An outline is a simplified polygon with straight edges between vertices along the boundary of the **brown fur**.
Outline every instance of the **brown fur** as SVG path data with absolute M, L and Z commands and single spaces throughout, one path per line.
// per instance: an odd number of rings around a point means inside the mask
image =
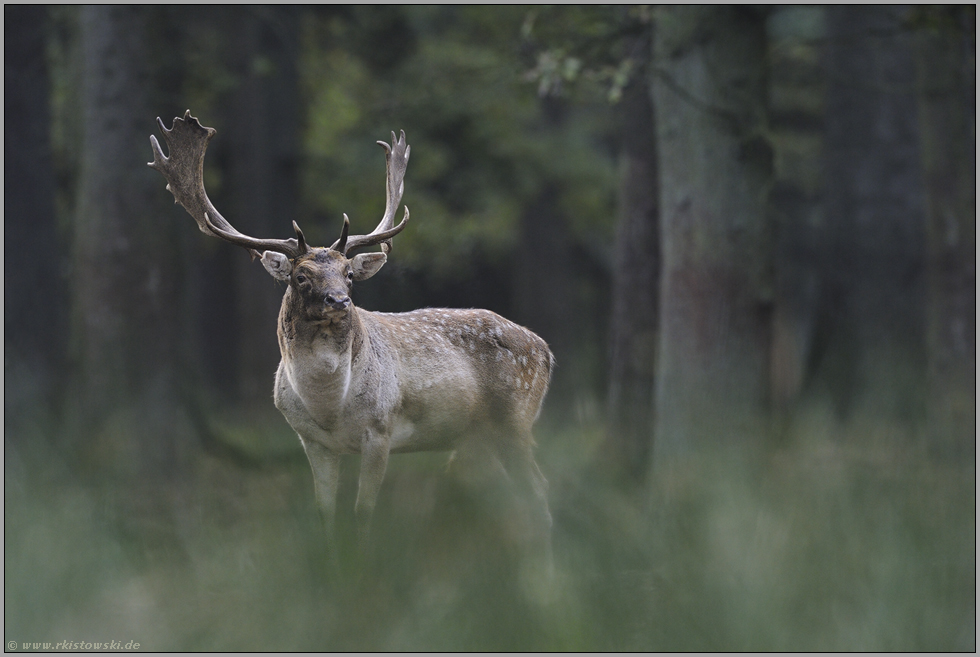
M 546 343 L 534 333 L 487 310 L 427 309 L 395 314 L 360 310 L 348 301 L 351 261 L 338 252 L 316 248 L 312 254 L 295 259 L 280 314 L 279 337 L 282 359 L 276 381 L 275 403 L 298 434 L 310 457 L 319 501 L 329 522 L 335 510 L 337 460 L 342 453 L 363 455 L 356 510 L 365 532 L 384 475 L 388 453 L 441 450 L 480 453 L 496 460 L 523 492 L 540 527 L 547 533 L 551 522 L 546 499 L 546 482 L 533 459 L 532 427 L 539 414 L 549 384 L 554 360 Z

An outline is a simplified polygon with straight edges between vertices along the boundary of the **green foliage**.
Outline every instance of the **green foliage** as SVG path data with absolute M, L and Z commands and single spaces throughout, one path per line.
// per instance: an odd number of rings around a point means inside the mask
M 445 454 L 393 456 L 367 552 L 354 548 L 351 511 L 356 491 L 357 459 L 344 462 L 340 495 L 342 565 L 338 576 L 331 575 L 313 498 L 311 476 L 296 444 L 297 460 L 253 470 L 205 456 L 180 483 L 131 488 L 73 474 L 36 428 L 22 428 L 5 464 L 5 640 L 136 640 L 149 650 L 510 651 L 687 651 L 973 650 L 975 646 L 975 473 L 971 465 L 931 460 L 901 441 L 902 428 L 878 423 L 842 428 L 818 408 L 798 431 L 794 446 L 762 454 L 703 450 L 657 474 L 650 492 L 627 492 L 590 474 L 602 433 L 593 429 L 539 435 L 541 463 L 551 482 L 557 575 L 552 582 L 523 562 L 512 497 L 494 483 L 476 493 L 445 474 Z
M 522 27 L 522 36 L 538 50 L 536 66 L 526 73 L 526 79 L 537 82 L 539 96 L 571 96 L 577 99 L 604 97 L 610 103 L 618 103 L 624 88 L 638 76 L 643 75 L 650 55 L 649 31 L 652 26 L 652 12 L 648 5 L 628 6 L 553 6 L 528 12 Z
M 501 264 L 515 246 L 523 210 L 545 184 L 558 182 L 561 205 L 583 243 L 594 239 L 597 230 L 608 241 L 612 231 L 613 166 L 602 144 L 608 127 L 602 115 L 587 107 L 569 109 L 569 119 L 556 126 L 546 121 L 532 87 L 521 79 L 525 66 L 519 35 L 526 11 L 514 7 L 468 8 L 405 7 L 381 11 L 363 8 L 350 15 L 324 15 L 308 21 L 304 27 L 302 77 L 307 109 L 303 190 L 307 211 L 316 217 L 315 241 L 333 241 L 343 211 L 350 215 L 354 231 L 370 231 L 384 212 L 384 160 L 374 141 L 387 138 L 391 130 L 405 129 L 413 149 L 403 202 L 412 209 L 412 226 L 398 238 L 398 262 L 439 279 L 468 276 L 474 255 Z M 391 25 L 396 25 L 406 46 L 381 67 L 374 52 L 390 50 Z

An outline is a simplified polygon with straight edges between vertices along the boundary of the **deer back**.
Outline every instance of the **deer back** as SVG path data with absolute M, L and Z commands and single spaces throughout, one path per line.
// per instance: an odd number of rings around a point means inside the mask
M 503 418 L 529 428 L 536 418 L 549 383 L 553 357 L 545 342 L 529 330 L 487 310 L 424 309 L 406 313 L 364 313 L 397 353 L 396 376 L 402 389 L 402 403 L 407 408 L 440 409 L 447 418 L 463 415 L 471 420 L 495 421 Z

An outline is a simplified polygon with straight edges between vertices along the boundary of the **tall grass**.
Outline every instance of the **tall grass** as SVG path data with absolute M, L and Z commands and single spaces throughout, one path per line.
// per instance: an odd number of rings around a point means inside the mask
M 541 465 L 551 481 L 556 571 L 553 579 L 527 566 L 521 531 L 505 486 L 474 493 L 445 474 L 445 455 L 393 456 L 375 521 L 371 546 L 362 554 L 350 534 L 357 461 L 345 462 L 341 495 L 341 568 L 330 570 L 308 469 L 300 454 L 271 468 L 255 470 L 203 455 L 180 481 L 125 488 L 77 473 L 49 447 L 43 428 L 21 428 L 16 441 L 7 441 L 5 468 L 5 641 L 139 641 L 144 650 L 975 650 L 975 468 L 970 464 L 931 461 L 901 429 L 872 423 L 842 427 L 818 415 L 803 423 L 790 445 L 751 456 L 737 449 L 703 451 L 655 472 L 641 493 L 605 483 L 590 470 L 601 434 L 594 427 L 539 435 Z

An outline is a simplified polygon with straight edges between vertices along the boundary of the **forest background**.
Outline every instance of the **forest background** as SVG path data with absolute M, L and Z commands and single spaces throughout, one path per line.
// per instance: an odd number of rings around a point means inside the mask
M 49 7 L 5 5 L 5 539 L 5 642 L 132 641 L 161 650 L 975 650 L 975 300 L 975 7 L 453 7 Z M 503 513 L 468 495 L 444 475 L 444 455 L 393 458 L 357 586 L 330 576 L 306 457 L 270 398 L 278 351 L 274 328 L 282 289 L 240 250 L 201 235 L 150 168 L 149 135 L 187 109 L 215 129 L 204 176 L 214 203 L 240 231 L 262 237 L 289 237 L 294 218 L 315 245 L 333 242 L 345 211 L 359 233 L 370 230 L 383 213 L 383 157 L 375 142 L 402 128 L 413 146 L 404 199 L 413 215 L 383 272 L 353 293 L 359 307 L 393 312 L 431 306 L 486 307 L 532 329 L 550 343 L 559 363 L 537 432 L 539 461 L 551 484 L 557 576 L 543 588 L 529 583 Z M 341 513 L 353 507 L 355 461 L 344 466 Z

